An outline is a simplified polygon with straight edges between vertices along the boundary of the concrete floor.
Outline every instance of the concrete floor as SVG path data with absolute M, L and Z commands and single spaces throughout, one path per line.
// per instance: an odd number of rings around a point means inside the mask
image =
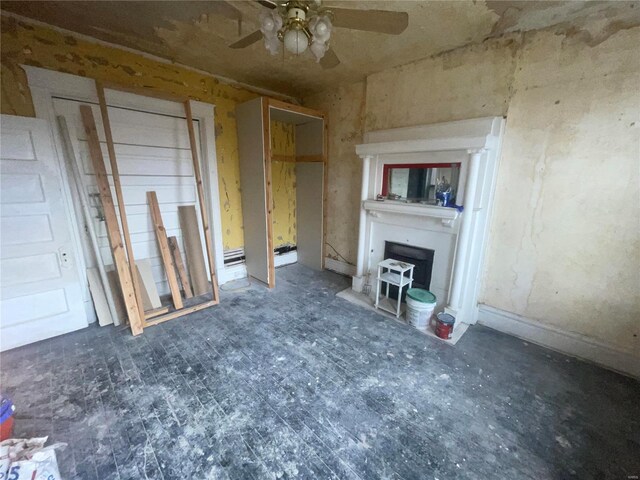
M 278 288 L 271 293 L 262 287 L 222 292 L 222 305 L 145 330 L 141 337 L 133 338 L 126 328 L 91 328 L 2 354 L 2 388 L 14 398 L 17 408 L 17 436 L 49 436 L 70 445 L 58 455 L 64 479 L 346 478 L 367 480 L 380 478 L 559 479 L 627 479 L 640 474 L 640 386 L 639 382 L 475 325 L 454 348 L 415 332 L 412 328 L 334 297 L 349 281 L 329 272 L 317 273 L 296 265 L 277 270 Z

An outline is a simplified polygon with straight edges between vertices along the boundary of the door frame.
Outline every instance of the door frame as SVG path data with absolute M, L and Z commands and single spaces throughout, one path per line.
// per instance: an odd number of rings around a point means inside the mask
M 55 128 L 56 122 L 53 98 L 62 98 L 97 104 L 98 100 L 94 79 L 21 64 L 26 73 L 35 111 L 36 117 L 47 120 L 51 128 L 54 143 L 64 183 L 65 195 L 70 205 L 74 205 L 69 186 L 68 173 L 64 162 L 60 155 L 63 151 L 59 130 Z M 198 120 L 198 127 L 202 157 L 201 167 L 203 180 L 209 211 L 209 219 L 213 233 L 213 246 L 217 277 L 220 284 L 246 276 L 246 269 L 244 265 L 225 267 L 224 258 L 217 161 L 215 141 L 215 104 L 190 100 L 194 120 Z M 183 103 L 109 89 L 109 105 L 114 106 L 179 117 L 184 117 L 184 107 Z M 78 262 L 80 278 L 84 281 L 88 315 L 95 318 L 95 312 L 91 303 L 82 248 L 80 229 L 74 209 L 70 209 L 74 225 L 74 243 L 81 262 Z

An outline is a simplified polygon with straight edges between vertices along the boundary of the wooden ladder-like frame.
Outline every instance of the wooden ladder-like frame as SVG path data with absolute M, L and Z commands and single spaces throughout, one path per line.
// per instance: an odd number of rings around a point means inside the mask
M 128 88 L 109 84 L 106 88 L 183 103 L 184 107 L 197 192 L 199 201 L 201 220 L 204 232 L 207 259 L 209 267 L 212 290 L 212 299 L 201 303 L 180 308 L 169 312 L 166 307 L 145 313 L 142 304 L 142 293 L 137 274 L 123 197 L 115 150 L 104 91 L 105 85 L 96 80 L 96 88 L 107 144 L 107 148 L 122 227 L 121 234 L 109 185 L 108 178 L 91 107 L 87 105 L 80 106 L 83 124 L 86 134 L 93 166 L 97 181 L 104 212 L 109 241 L 121 288 L 132 333 L 139 336 L 146 327 L 154 325 L 219 304 L 219 291 L 215 267 L 211 235 L 193 122 L 191 107 L 188 98 L 177 97 L 139 89 Z M 123 249 L 122 236 L 126 253 Z

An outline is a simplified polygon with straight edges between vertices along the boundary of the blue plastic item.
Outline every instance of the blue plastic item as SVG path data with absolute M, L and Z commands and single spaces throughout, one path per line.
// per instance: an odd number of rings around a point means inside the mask
M 4 396 L 0 396 L 0 424 L 4 423 L 8 419 L 12 416 L 15 410 L 15 407 L 13 403 L 9 398 Z

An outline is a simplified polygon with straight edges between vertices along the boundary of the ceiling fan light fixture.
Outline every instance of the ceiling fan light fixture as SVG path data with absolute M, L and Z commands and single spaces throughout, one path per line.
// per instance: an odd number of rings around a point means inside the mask
M 306 50 L 309 45 L 309 40 L 306 34 L 302 29 L 295 28 L 287 31 L 286 32 L 283 37 L 283 42 L 285 47 L 288 51 L 297 55 L 301 54 Z
M 309 28 L 313 36 L 314 41 L 328 42 L 330 38 L 332 29 L 332 23 L 330 17 L 327 15 L 320 15 L 312 18 L 309 23 Z
M 331 18 L 327 14 L 314 16 L 310 19 L 308 27 L 312 36 L 310 49 L 316 60 L 318 63 L 322 59 L 329 48 L 329 42 L 331 34 L 332 26 Z
M 310 44 L 310 49 L 316 60 L 319 64 L 320 61 L 324 56 L 329 47 L 328 46 L 328 45 L 322 42 L 314 41 Z
M 266 49 L 273 55 L 277 54 L 279 50 L 279 46 L 278 31 L 282 28 L 283 20 L 276 12 L 263 12 L 260 16 L 260 31 L 262 32 Z

